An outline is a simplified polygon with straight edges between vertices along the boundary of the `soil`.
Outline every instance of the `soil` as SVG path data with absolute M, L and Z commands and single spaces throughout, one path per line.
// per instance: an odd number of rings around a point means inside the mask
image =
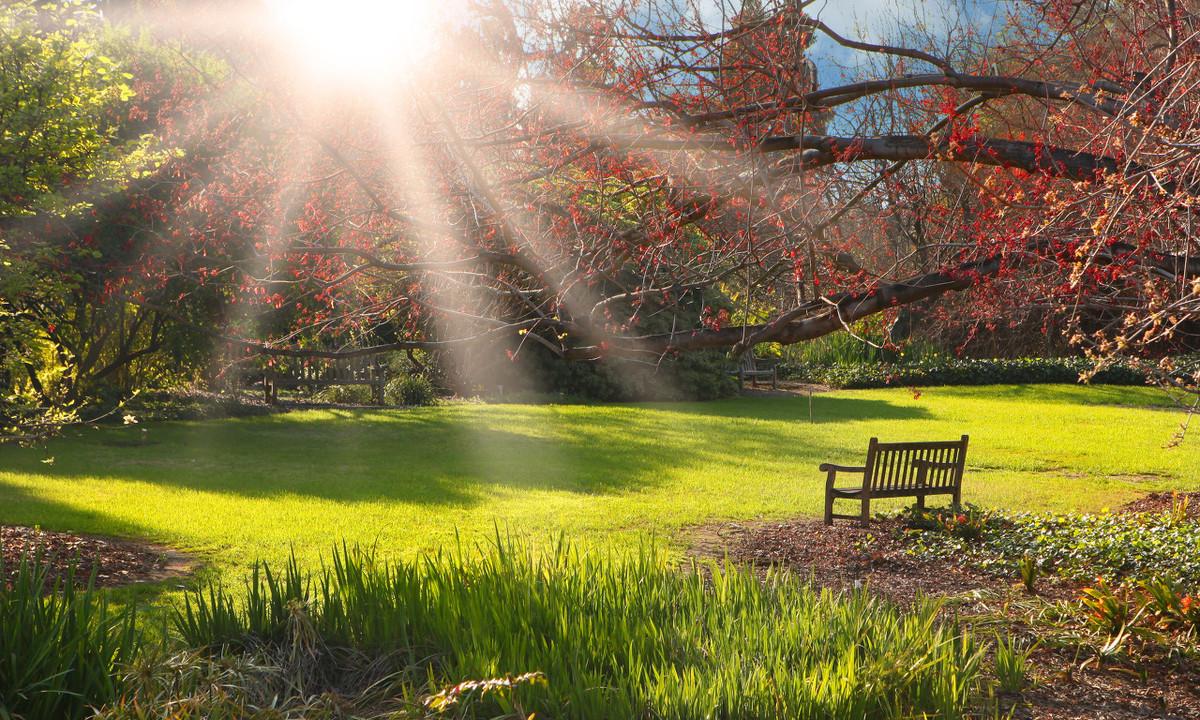
M 728 553 L 729 559 L 762 567 L 780 565 L 806 571 L 818 587 L 844 590 L 866 586 L 873 592 L 901 605 L 911 604 L 917 595 L 959 596 L 979 590 L 1008 591 L 1017 584 L 1014 580 L 955 563 L 928 561 L 907 554 L 900 520 L 874 520 L 868 528 L 844 522 L 831 526 L 809 519 L 782 522 L 722 525 L 696 529 L 692 554 L 701 557 L 720 557 Z M 1042 578 L 1039 582 L 1039 595 L 1051 599 L 1076 597 L 1078 585 L 1053 578 Z
M 826 385 L 786 380 L 778 380 L 776 388 L 772 388 L 770 382 L 760 382 L 756 385 L 747 381 L 741 391 L 741 395 L 761 397 L 777 397 L 810 396 L 816 394 L 831 392 L 832 388 Z
M 1176 508 L 1181 508 L 1187 518 L 1192 519 L 1200 519 L 1200 492 L 1152 492 L 1125 505 L 1121 511 L 1135 513 L 1171 511 Z
M 973 615 L 981 619 L 983 637 L 990 637 L 998 613 L 1014 635 L 1037 635 L 1020 608 L 1045 601 L 1075 601 L 1081 586 L 1056 577 L 1039 578 L 1037 598 L 1030 598 L 1018 581 L 949 560 L 927 560 L 907 555 L 900 520 L 874 520 L 867 529 L 844 521 L 828 527 L 819 520 L 799 519 L 780 522 L 730 523 L 693 528 L 690 555 L 700 559 L 720 559 L 751 564 L 756 567 L 784 566 L 809 575 L 817 586 L 840 590 L 862 587 L 900 605 L 910 605 L 918 595 L 947 597 L 947 611 L 969 624 Z M 1030 657 L 1032 685 L 1018 695 L 1000 698 L 1003 715 L 1012 710 L 1012 717 L 1044 720 L 1194 720 L 1200 717 L 1200 666 L 1195 661 L 1165 660 L 1101 667 L 1083 662 L 1087 655 L 1078 655 L 1074 648 L 1040 647 Z M 1170 494 L 1153 494 L 1132 504 L 1133 511 L 1170 509 Z M 1191 505 L 1200 507 L 1200 496 Z
M 94 576 L 94 584 L 99 587 L 117 587 L 135 583 L 160 581 L 190 574 L 197 564 L 194 558 L 165 547 L 132 540 L 47 531 L 21 526 L 0 526 L 0 551 L 3 561 L 0 565 L 0 581 L 8 582 L 16 575 L 21 558 L 40 555 L 49 566 L 48 580 L 52 582 L 66 573 L 68 567 L 74 564 L 76 584 L 85 584 Z

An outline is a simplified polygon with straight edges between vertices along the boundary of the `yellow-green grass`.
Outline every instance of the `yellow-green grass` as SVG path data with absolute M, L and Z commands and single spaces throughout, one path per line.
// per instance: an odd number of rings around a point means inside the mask
M 971 434 L 964 499 L 981 505 L 1026 510 L 1095 510 L 1118 506 L 1146 490 L 1200 488 L 1200 439 L 1190 435 L 1181 446 L 1166 448 L 1184 416 L 1155 389 L 1057 386 L 996 386 L 928 389 L 918 398 L 904 389 L 836 392 L 813 397 L 811 423 L 807 397 L 742 398 L 712 403 L 621 405 L 493 405 L 462 403 L 411 410 L 310 410 L 266 417 L 77 430 L 41 449 L 0 448 L 0 524 L 37 524 L 47 529 L 142 537 L 198 553 L 223 573 L 237 573 L 257 557 L 278 560 L 293 548 L 301 560 L 312 560 L 338 542 L 377 543 L 382 554 L 406 556 L 493 533 L 494 526 L 537 535 L 560 531 L 581 542 L 633 547 L 646 532 L 676 544 L 682 527 L 708 521 L 820 514 L 824 483 L 819 462 L 859 462 L 871 435 L 887 440 L 935 440 Z

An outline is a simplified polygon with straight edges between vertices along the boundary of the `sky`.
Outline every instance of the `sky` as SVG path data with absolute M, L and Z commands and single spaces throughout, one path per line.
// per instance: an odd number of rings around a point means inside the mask
M 805 10 L 809 15 L 817 18 L 843 37 L 871 42 L 880 42 L 894 36 L 898 27 L 923 27 L 935 37 L 946 38 L 953 28 L 970 25 L 978 32 L 985 35 L 993 33 L 1004 17 L 1000 7 L 1004 0 L 817 0 Z M 861 60 L 860 53 L 842 47 L 819 34 L 810 56 L 816 62 L 822 84 L 833 84 L 841 77 L 843 67 L 852 67 Z M 697 0 L 699 4 L 706 23 L 719 27 L 722 18 L 733 14 L 741 5 L 741 0 Z

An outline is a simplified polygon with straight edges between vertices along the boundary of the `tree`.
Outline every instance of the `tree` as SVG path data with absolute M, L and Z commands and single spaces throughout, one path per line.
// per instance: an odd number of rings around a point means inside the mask
M 1072 258 L 1104 205 L 1120 195 L 1126 211 L 1154 207 L 1136 221 L 1158 223 L 1163 208 L 1185 209 L 1192 194 L 1187 78 L 1194 69 L 1187 43 L 1156 52 L 1174 57 L 1168 71 L 1145 39 L 1171 22 L 1147 3 L 1123 4 L 1129 37 L 1143 38 L 1148 60 L 1104 54 L 1114 41 L 1086 31 L 1095 4 L 1034 3 L 1020 13 L 1005 55 L 990 51 L 956 64 L 923 50 L 850 41 L 803 12 L 804 3 L 765 3 L 724 29 L 711 29 L 670 2 L 572 5 L 569 12 L 532 2 L 487 6 L 469 60 L 446 63 L 408 124 L 423 141 L 438 146 L 422 162 L 438 174 L 439 212 L 414 212 L 390 196 L 376 195 L 374 213 L 390 223 L 383 242 L 355 247 L 298 245 L 292 251 L 341 257 L 348 279 L 364 273 L 395 273 L 433 314 L 455 315 L 456 334 L 425 325 L 394 347 L 444 347 L 469 339 L 526 333 L 567 358 L 586 359 L 622 354 L 651 358 L 678 351 L 723 347 L 739 352 L 760 341 L 797 342 L 841 329 L 856 319 L 951 292 L 1035 277 L 1038 301 L 1094 303 L 1105 293 L 1093 281 L 1105 273 L 1136 289 L 1141 274 L 1169 273 L 1187 290 L 1192 266 L 1182 262 L 1193 236 L 1166 232 L 1130 245 L 1089 238 L 1088 247 L 1103 246 L 1081 271 Z M 910 164 L 955 165 L 965 178 L 934 207 L 919 205 L 928 244 L 915 248 L 881 242 L 870 215 L 881 198 L 912 199 L 899 179 Z M 812 90 L 807 66 L 779 47 L 807 48 L 814 33 L 856 50 L 893 59 L 893 75 Z M 689 297 L 711 287 L 735 292 L 754 324 L 734 324 L 687 309 Z M 1171 114 L 1141 118 L 1147 98 L 1139 63 L 1159 69 L 1178 92 Z M 671 333 L 638 333 L 638 323 L 650 316 L 671 318 Z M 828 118 L 840 112 L 853 134 L 821 134 Z M 1057 41 L 1023 23 L 1034 12 L 1045 16 Z M 903 109 L 882 119 L 861 112 L 868 101 Z M 625 195 L 622 214 L 598 209 L 594 200 Z M 467 233 L 449 232 L 456 212 L 474 218 Z M 396 220 L 423 231 L 425 246 L 401 229 L 391 234 Z M 1035 109 L 1053 120 L 1035 135 Z M 770 93 L 756 91 L 749 77 L 770 80 Z M 1164 168 L 1160 143 L 1170 141 L 1174 155 Z
M 1075 343 L 1103 359 L 1123 354 L 1144 360 L 1195 346 L 1200 248 L 1191 224 L 1197 186 L 1196 16 L 1171 0 L 1032 0 L 1015 5 L 1000 48 L 963 37 L 950 54 L 919 44 L 873 44 L 847 38 L 807 13 L 810 3 L 782 0 L 739 7 L 718 27 L 673 0 L 550 3 L 534 0 L 480 2 L 443 50 L 402 83 L 317 85 L 270 61 L 255 33 L 220 39 L 234 72 L 216 81 L 202 116 L 238 118 L 215 143 L 209 122 L 187 122 L 178 145 L 209 150 L 184 157 L 204 191 L 176 193 L 161 211 L 184 234 L 154 247 L 191 250 L 159 278 L 220 289 L 228 322 L 206 331 L 253 353 L 298 360 L 397 350 L 454 353 L 469 376 L 533 346 L 568 361 L 624 359 L 654 365 L 686 352 L 717 349 L 738 354 L 761 342 L 797 343 L 843 329 L 858 319 L 969 290 L 972 301 L 959 304 L 983 329 L 1034 306 L 1058 314 Z M 805 53 L 817 37 L 881 60 L 865 75 L 822 87 Z M 133 295 L 140 307 L 169 310 L 146 296 Z M 170 320 L 190 328 L 204 323 L 176 313 Z
M 0 249 L 5 253 L 0 273 L 0 373 L 5 395 L 0 406 L 2 435 L 32 440 L 74 419 L 103 383 L 129 386 L 129 373 L 150 368 L 143 363 L 166 346 L 173 332 L 155 312 L 115 300 L 115 291 L 152 275 L 151 268 L 137 257 L 130 215 L 132 207 L 148 208 L 144 189 L 162 186 L 164 170 L 176 152 L 159 137 L 137 127 L 148 106 L 133 86 L 146 90 L 155 82 L 134 78 L 132 56 L 150 59 L 136 39 L 111 31 L 90 2 L 9 2 L 0 12 L 0 226 Z

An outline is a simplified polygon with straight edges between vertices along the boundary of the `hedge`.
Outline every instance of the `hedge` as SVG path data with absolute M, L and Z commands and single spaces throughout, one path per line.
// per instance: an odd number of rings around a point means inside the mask
M 878 388 L 892 386 L 931 386 L 1009 384 L 1078 383 L 1081 374 L 1092 369 L 1092 362 L 1082 357 L 1056 358 L 982 359 L 930 358 L 903 364 L 881 363 L 877 364 L 795 365 L 788 370 L 791 379 L 848 389 Z M 1100 371 L 1091 378 L 1090 383 L 1114 385 L 1144 385 L 1151 381 L 1146 373 L 1127 364 L 1115 364 Z M 1176 358 L 1177 374 L 1193 376 L 1200 370 L 1200 355 Z

